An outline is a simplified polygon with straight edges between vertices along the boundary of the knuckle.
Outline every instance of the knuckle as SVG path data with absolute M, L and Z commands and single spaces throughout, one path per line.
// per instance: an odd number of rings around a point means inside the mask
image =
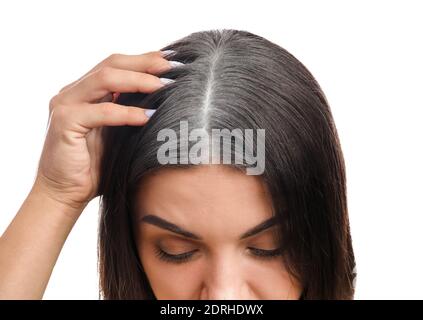
M 97 80 L 103 83 L 108 83 L 108 81 L 112 78 L 113 68 L 106 66 L 105 66 L 101 68 L 96 72 L 96 76 Z
M 49 112 L 51 113 L 57 106 L 61 104 L 60 99 L 61 101 L 60 97 L 60 94 L 57 94 L 55 95 L 50 99 L 49 104 Z
M 116 53 L 114 53 L 110 55 L 105 59 L 106 64 L 111 64 L 111 65 L 115 63 L 122 57 L 122 54 Z
M 49 102 L 49 106 L 52 108 L 57 105 L 58 98 L 58 94 L 55 95 L 51 98 Z
M 103 118 L 108 118 L 114 114 L 115 113 L 115 109 L 109 104 L 107 103 L 103 103 L 100 108 L 100 112 Z
M 53 124 L 58 127 L 61 127 L 66 119 L 67 119 L 68 113 L 67 106 L 63 105 L 57 105 L 52 111 L 50 116 L 51 118 L 50 120 L 52 124 Z
M 54 109 L 53 116 L 56 119 L 61 119 L 65 117 L 67 112 L 67 110 L 66 106 L 62 105 L 59 105 Z

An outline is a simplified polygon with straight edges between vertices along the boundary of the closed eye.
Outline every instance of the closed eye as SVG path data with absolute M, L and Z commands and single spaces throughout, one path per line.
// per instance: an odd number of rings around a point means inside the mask
M 269 259 L 277 257 L 281 255 L 282 253 L 282 252 L 281 248 L 271 249 L 273 250 L 267 250 L 249 247 L 248 249 L 250 250 L 253 255 L 259 258 L 265 259 Z
M 174 263 L 182 263 L 188 261 L 198 249 L 197 249 L 187 252 L 175 255 L 174 254 L 170 254 L 163 250 L 159 247 L 157 247 L 156 250 L 156 254 L 158 258 L 164 261 Z
M 189 261 L 198 250 L 198 249 L 176 255 L 168 253 L 159 247 L 156 247 L 156 254 L 158 258 L 166 262 L 175 263 L 183 263 Z M 273 250 L 268 250 L 250 247 L 248 247 L 250 254 L 256 258 L 266 260 L 275 258 L 282 255 L 282 251 L 281 248 L 271 249 Z

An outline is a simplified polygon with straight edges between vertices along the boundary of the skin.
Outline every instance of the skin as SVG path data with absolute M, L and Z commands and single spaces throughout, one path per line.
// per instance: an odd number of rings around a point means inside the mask
M 140 92 L 151 93 L 164 85 L 156 75 L 173 67 L 158 50 L 138 55 L 114 54 L 102 61 L 80 78 L 61 89 L 49 102 L 49 119 L 48 128 L 34 183 L 18 212 L 0 239 L 0 299 L 41 299 L 59 254 L 67 237 L 78 218 L 90 200 L 97 196 L 99 161 L 102 151 L 101 130 L 102 126 L 144 125 L 148 120 L 144 109 L 136 107 L 125 107 L 112 102 L 110 97 L 112 92 Z
M 0 299 L 41 299 L 63 245 L 74 225 L 88 203 L 97 196 L 99 164 L 102 152 L 101 130 L 102 126 L 143 125 L 148 121 L 144 108 L 121 106 L 111 101 L 111 92 L 152 92 L 164 86 L 157 75 L 173 67 L 159 51 L 153 51 L 140 55 L 114 54 L 102 61 L 80 78 L 61 89 L 50 101 L 48 128 L 34 183 L 16 215 L 0 239 Z M 236 240 L 238 236 L 271 215 L 259 182 L 252 177 L 229 171 L 199 168 L 191 171 L 173 173 L 163 170 L 159 175 L 143 182 L 153 184 L 151 191 L 140 194 L 141 209 L 161 216 L 201 236 L 205 241 L 198 242 L 178 240 L 156 227 L 139 222 L 136 226 L 140 236 L 140 257 L 145 265 L 154 290 L 159 298 L 227 299 L 231 297 L 242 299 L 297 298 L 299 294 L 298 286 L 291 283 L 280 261 L 260 261 L 246 254 L 244 249 L 249 246 L 265 249 L 271 249 L 273 244 L 269 233 L 242 241 Z M 151 251 L 153 239 L 166 240 L 167 248 L 175 253 L 192 247 L 199 250 L 196 259 L 177 266 L 157 260 Z M 209 182 L 201 186 L 201 181 Z
M 301 292 L 301 287 L 285 269 L 282 256 L 266 259 L 254 256 L 249 248 L 268 250 L 278 249 L 278 225 L 274 225 L 252 236 L 239 240 L 242 234 L 272 217 L 271 201 L 264 185 L 258 176 L 247 175 L 239 170 L 223 165 L 196 166 L 190 169 L 162 168 L 144 178 L 138 193 L 134 213 L 134 229 L 140 259 L 157 299 L 242 299 L 246 300 L 263 299 L 299 299 Z M 181 263 L 163 261 L 156 254 L 157 246 L 169 254 L 179 254 L 196 251 L 189 260 Z M 152 214 L 198 236 L 202 240 L 190 238 L 168 230 L 156 223 L 157 219 L 151 219 Z

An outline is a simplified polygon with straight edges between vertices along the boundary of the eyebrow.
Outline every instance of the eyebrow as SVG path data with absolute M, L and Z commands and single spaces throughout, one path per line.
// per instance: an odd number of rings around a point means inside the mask
M 155 215 L 150 214 L 142 217 L 139 221 L 142 223 L 147 223 L 153 225 L 180 235 L 187 238 L 198 240 L 203 240 L 200 236 L 185 229 L 160 217 Z M 256 226 L 248 230 L 240 236 L 239 240 L 242 240 L 251 237 L 268 229 L 277 224 L 276 217 L 272 217 L 262 222 Z

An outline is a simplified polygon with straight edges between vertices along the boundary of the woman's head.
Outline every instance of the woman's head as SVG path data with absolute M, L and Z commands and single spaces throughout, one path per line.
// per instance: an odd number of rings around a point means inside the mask
M 175 50 L 167 58 L 185 63 L 161 75 L 176 81 L 151 94 L 122 93 L 116 103 L 134 105 L 157 110 L 145 127 L 111 127 L 104 130 L 105 148 L 101 171 L 100 193 L 102 197 L 99 244 L 101 290 L 104 298 L 155 299 L 279 299 L 303 297 L 307 299 L 348 299 L 353 297 L 354 258 L 349 229 L 346 198 L 344 164 L 335 126 L 325 97 L 315 79 L 297 59 L 280 47 L 256 35 L 244 31 L 223 30 L 194 33 L 167 46 L 161 50 Z M 229 142 L 230 149 L 220 148 L 234 156 L 228 164 L 212 153 L 206 157 L 218 161 L 197 163 L 192 156 L 210 148 L 198 150 L 198 139 L 208 141 L 216 129 L 238 132 Z M 184 134 L 185 126 L 197 132 L 191 136 Z M 259 168 L 256 175 L 247 174 L 252 167 Z M 247 129 L 257 133 L 255 137 L 247 134 Z M 234 161 L 238 154 L 244 155 L 241 161 Z M 219 149 L 220 141 L 209 144 Z M 265 136 L 261 137 L 258 130 L 264 130 Z M 236 148 L 244 140 L 243 149 Z M 163 155 L 168 162 L 163 164 Z M 164 144 L 168 152 L 163 153 Z
M 187 170 L 169 168 L 160 170 L 144 178 L 138 191 L 134 213 L 134 231 L 140 259 L 157 299 L 277 299 L 286 298 L 297 299 L 301 293 L 299 284 L 285 269 L 281 260 L 282 254 L 279 250 L 280 244 L 276 236 L 278 227 L 272 213 L 271 200 L 261 180 L 256 176 L 249 175 L 229 167 L 216 165 L 200 165 Z

